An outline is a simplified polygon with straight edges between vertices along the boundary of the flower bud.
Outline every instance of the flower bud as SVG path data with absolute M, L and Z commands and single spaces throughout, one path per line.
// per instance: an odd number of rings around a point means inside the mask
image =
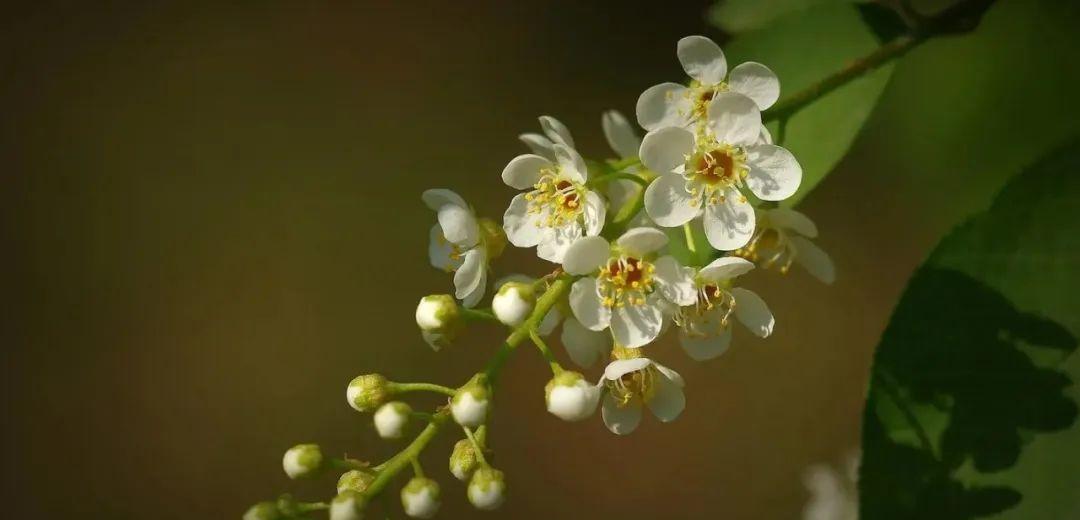
M 381 438 L 386 439 L 399 439 L 403 436 L 405 428 L 408 424 L 412 409 L 408 404 L 398 401 L 393 401 L 383 405 L 377 410 L 373 416 L 375 428 Z
M 455 445 L 449 460 L 449 468 L 452 474 L 461 481 L 468 481 L 477 466 L 478 460 L 473 443 L 468 439 L 461 439 Z
M 375 480 L 375 474 L 365 470 L 354 469 L 346 472 L 340 476 L 337 485 L 337 490 L 339 494 L 349 491 L 355 491 L 361 493 L 365 492 L 370 484 Z
M 478 374 L 468 383 L 457 391 L 451 401 L 451 412 L 454 419 L 457 423 L 470 428 L 475 428 L 485 422 L 489 405 L 489 399 L 490 393 L 486 379 L 482 374 Z
M 492 309 L 497 319 L 502 323 L 508 326 L 515 327 L 520 325 L 527 319 L 535 304 L 535 295 L 531 285 L 526 283 L 515 281 L 509 281 L 502 285 L 492 299 Z
M 401 498 L 404 510 L 407 515 L 416 518 L 432 518 L 440 508 L 440 489 L 438 483 L 430 479 L 415 476 L 401 491 Z
M 467 490 L 467 495 L 470 502 L 475 507 L 482 510 L 495 510 L 505 501 L 505 485 L 503 473 L 488 466 L 477 468 L 470 481 Z
M 279 520 L 284 518 L 277 506 L 275 502 L 269 501 L 257 503 L 247 510 L 241 520 Z
M 459 311 L 457 303 L 452 296 L 445 294 L 439 295 L 429 295 L 421 299 L 416 310 L 416 322 L 422 331 L 437 333 L 451 330 L 459 318 Z
M 345 490 L 337 495 L 330 504 L 329 520 L 362 520 L 363 516 L 363 511 L 365 502 L 361 493 L 353 490 Z
M 569 371 L 563 371 L 551 379 L 545 388 L 546 405 L 549 412 L 566 421 L 579 421 L 590 417 L 596 410 L 601 392 L 599 387 L 588 383 L 580 373 Z
M 368 374 L 356 377 L 349 384 L 347 390 L 347 399 L 350 405 L 358 411 L 363 412 L 373 411 L 384 403 L 391 394 L 390 383 L 380 374 Z
M 301 444 L 287 450 L 283 458 L 283 466 L 284 470 L 289 477 L 293 479 L 306 478 L 314 475 L 322 469 L 323 461 L 323 457 L 320 447 L 315 444 Z

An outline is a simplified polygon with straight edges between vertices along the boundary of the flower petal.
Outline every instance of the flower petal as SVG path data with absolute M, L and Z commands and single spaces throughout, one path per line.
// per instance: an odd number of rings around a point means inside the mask
M 732 187 L 725 193 L 723 202 L 708 205 L 705 210 L 704 225 L 706 236 L 709 242 L 715 249 L 726 251 L 738 249 L 746 245 L 752 236 L 755 228 L 754 209 L 744 196 Z
M 461 264 L 461 258 L 454 258 L 451 256 L 454 252 L 453 246 L 443 235 L 441 226 L 438 224 L 434 224 L 429 233 L 429 260 L 432 266 L 447 272 L 451 272 L 457 269 Z
M 718 357 L 727 351 L 730 345 L 731 337 L 731 327 L 726 327 L 719 334 L 702 336 L 692 336 L 685 333 L 680 333 L 680 344 L 689 357 L 697 361 L 704 361 Z
M 576 281 L 571 288 L 569 302 L 575 318 L 586 328 L 593 331 L 601 331 L 608 327 L 611 319 L 611 310 L 602 304 L 597 288 L 597 279 L 590 277 L 586 277 Z
M 640 126 L 647 130 L 655 130 L 660 128 L 672 126 L 685 127 L 691 123 L 692 107 L 687 88 L 679 83 L 668 82 L 652 86 L 646 90 L 639 96 L 636 106 L 636 115 Z
M 648 301 L 641 305 L 625 305 L 621 307 L 617 307 L 611 316 L 610 327 L 616 344 L 628 348 L 635 348 L 643 346 L 653 341 L 659 334 L 662 328 L 663 316 L 660 306 Z
M 605 424 L 610 431 L 618 435 L 626 435 L 631 433 L 637 428 L 640 423 L 642 414 L 641 407 L 633 403 L 621 408 L 615 398 L 609 394 L 604 397 L 602 408 L 602 416 Z
M 760 337 L 766 337 L 771 334 L 775 323 L 774 317 L 763 300 L 755 293 L 749 290 L 741 288 L 734 288 L 729 291 L 735 300 L 735 315 L 751 332 Z
M 685 178 L 679 174 L 669 173 L 659 177 L 649 184 L 644 196 L 645 208 L 650 218 L 659 225 L 665 227 L 675 227 L 680 226 L 691 220 L 699 214 L 702 201 L 702 196 L 691 196 L 687 190 Z
M 611 361 L 605 368 L 603 378 L 605 380 L 614 381 L 629 373 L 641 370 L 653 364 L 652 360 L 642 357 L 640 358 L 622 359 Z
M 558 227 L 546 228 L 542 230 L 540 243 L 537 248 L 537 256 L 545 260 L 555 263 L 562 263 L 566 252 L 575 241 L 583 236 L 583 228 L 578 222 L 571 222 Z
M 637 156 L 641 141 L 632 125 L 623 114 L 615 110 L 608 110 L 602 114 L 602 126 L 605 137 L 610 147 L 621 158 L 628 158 Z
M 542 129 L 549 139 L 555 144 L 560 144 L 572 148 L 574 147 L 574 141 L 568 128 L 558 120 L 553 117 L 544 115 L 539 117 L 539 121 Z
M 526 133 L 518 136 L 518 139 L 524 143 L 535 155 L 541 156 L 551 161 L 555 160 L 552 141 L 545 136 L 535 133 Z
M 767 66 L 754 62 L 745 62 L 733 68 L 728 79 L 729 90 L 740 93 L 754 100 L 760 110 L 765 110 L 774 104 L 779 97 L 780 91 L 779 79 Z
M 754 101 L 744 95 L 733 92 L 722 92 L 714 96 L 708 108 L 708 123 L 717 141 L 733 145 L 749 145 L 757 142 L 760 135 L 761 123 L 760 111 Z
M 541 176 L 540 170 L 544 168 L 553 168 L 552 162 L 539 155 L 529 154 L 524 154 L 516 157 L 510 161 L 504 169 L 501 175 L 503 182 L 509 186 L 519 190 L 530 189 L 535 185 Z
M 685 407 L 686 402 L 684 393 L 681 387 L 665 377 L 657 378 L 655 392 L 647 404 L 652 413 L 662 422 L 671 422 L 679 416 Z
M 474 291 L 484 280 L 483 272 L 486 270 L 486 255 L 483 248 L 475 248 L 466 252 L 464 256 L 464 261 L 461 267 L 455 272 L 454 276 L 455 294 L 458 299 L 463 299 Z
M 708 85 L 712 85 L 722 82 L 727 72 L 727 64 L 726 59 L 720 47 L 709 38 L 702 36 L 688 36 L 679 40 L 677 47 L 677 53 L 679 60 L 685 71 L 690 77 Z
M 471 308 L 476 306 L 476 304 L 480 302 L 486 291 L 488 274 L 488 270 L 485 265 L 480 271 L 480 273 L 478 282 L 473 290 L 462 298 L 462 303 L 464 307 Z
M 643 165 L 647 168 L 661 174 L 675 171 L 679 167 L 685 164 L 687 156 L 693 151 L 694 143 L 694 134 L 686 129 L 678 127 L 667 127 L 656 130 L 650 131 L 641 142 L 640 155 Z
M 567 317 L 563 323 L 561 338 L 563 344 L 569 356 L 574 363 L 585 368 L 592 367 L 611 347 L 611 337 L 609 333 L 601 331 L 593 331 L 586 328 L 573 317 Z
M 564 257 L 563 267 L 566 272 L 572 275 L 582 275 L 589 274 L 597 270 L 607 262 L 610 256 L 610 246 L 606 239 L 599 236 L 587 236 L 576 240 L 569 248 Z
M 694 269 L 682 266 L 673 256 L 662 256 L 654 262 L 655 268 L 654 277 L 658 284 L 658 290 L 665 299 L 680 306 L 685 306 L 694 304 L 697 298 L 693 277 Z
M 685 387 L 685 382 L 680 374 L 674 370 L 667 367 L 657 362 L 653 362 L 653 366 L 665 377 L 681 388 Z
M 773 144 L 773 139 L 771 134 L 765 125 L 761 126 L 760 134 L 755 144 Z
M 553 147 L 558 165 L 560 166 L 561 173 L 569 179 L 576 182 L 582 183 L 586 182 L 588 175 L 587 167 L 583 158 L 572 148 L 556 143 Z
M 656 251 L 665 246 L 668 241 L 667 235 L 663 232 L 655 228 L 645 227 L 636 227 L 628 230 L 621 235 L 617 240 L 617 245 L 626 252 L 639 258 L 648 254 Z
M 827 284 L 832 284 L 835 279 L 835 268 L 833 262 L 828 254 L 811 241 L 803 237 L 797 236 L 788 236 L 795 250 L 795 261 L 804 267 L 804 269 L 817 279 Z
M 525 198 L 526 194 L 522 193 L 515 196 L 504 214 L 503 221 L 503 227 L 508 239 L 514 246 L 525 248 L 536 246 L 540 241 L 543 235 L 541 225 L 543 215 L 528 212 L 528 202 Z
M 775 208 L 777 209 L 767 210 L 763 216 L 767 223 L 775 227 L 791 230 L 808 238 L 815 238 L 818 234 L 818 230 L 814 222 L 804 214 L 795 210 L 784 208 Z
M 732 279 L 748 272 L 754 268 L 755 264 L 743 258 L 731 256 L 718 258 L 703 268 L 699 271 L 699 276 L 703 279 L 714 283 Z
M 606 217 L 606 210 L 604 200 L 600 195 L 593 191 L 587 191 L 585 197 L 585 204 L 583 210 L 583 218 L 585 229 L 585 234 L 589 236 L 599 235 L 604 225 Z
M 470 208 L 448 204 L 439 208 L 437 217 L 444 235 L 448 241 L 461 246 L 470 247 L 476 245 L 479 240 L 479 228 L 476 220 Z
M 462 197 L 452 190 L 446 189 L 428 189 L 423 192 L 421 196 L 423 202 L 433 211 L 437 211 L 443 206 L 448 204 L 468 209 L 469 206 Z
M 800 185 L 802 177 L 802 171 L 801 167 L 795 158 L 787 149 L 774 145 L 764 144 L 747 147 L 747 162 L 749 166 L 749 171 L 746 183 L 752 192 L 764 201 L 778 201 L 783 200 L 793 195 Z

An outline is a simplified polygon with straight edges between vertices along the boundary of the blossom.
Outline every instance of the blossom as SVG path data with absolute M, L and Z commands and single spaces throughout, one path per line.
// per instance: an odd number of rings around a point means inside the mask
M 317 473 L 321 469 L 323 462 L 323 456 L 320 447 L 315 444 L 301 444 L 287 450 L 283 457 L 283 468 L 285 472 L 290 478 L 294 479 L 310 477 Z
M 422 199 L 429 208 L 437 212 L 438 223 L 431 228 L 429 235 L 429 260 L 434 267 L 454 274 L 455 295 L 467 307 L 474 307 L 483 295 L 487 285 L 488 263 L 500 255 L 506 244 L 496 224 L 488 219 L 478 219 L 469 205 L 456 193 L 447 189 L 430 189 L 423 192 Z
M 511 160 L 502 173 L 502 180 L 513 188 L 527 191 L 514 197 L 504 215 L 503 226 L 509 241 L 516 246 L 525 248 L 536 246 L 539 257 L 552 262 L 561 262 L 566 250 L 578 237 L 598 235 L 604 225 L 606 208 L 602 197 L 587 187 L 588 171 L 584 160 L 573 148 L 556 142 L 552 147 L 554 159 L 534 154 L 520 155 Z
M 507 281 L 500 286 L 492 300 L 492 310 L 497 319 L 507 326 L 514 327 L 518 326 L 526 320 L 533 309 L 536 299 L 531 283 L 516 281 Z
M 383 404 L 373 415 L 373 421 L 377 432 L 381 438 L 388 439 L 398 439 L 402 437 L 407 426 L 413 409 L 406 403 L 399 401 L 394 401 Z
M 575 282 L 571 289 L 569 301 L 575 318 L 589 330 L 599 331 L 610 327 L 615 343 L 624 347 L 639 347 L 653 341 L 661 333 L 665 300 L 681 305 L 688 304 L 693 296 L 691 283 L 680 272 L 681 267 L 673 257 L 665 256 L 653 260 L 656 251 L 666 245 L 668 239 L 664 233 L 654 228 L 639 227 L 628 230 L 618 239 L 613 248 L 603 237 L 585 237 L 576 241 L 567 253 L 562 267 L 571 275 L 587 275 Z
M 755 292 L 739 287 L 731 287 L 735 278 L 753 269 L 754 264 L 740 257 L 722 257 L 697 271 L 693 277 L 696 297 L 693 303 L 679 308 L 674 315 L 674 321 L 680 328 L 680 343 L 690 357 L 699 361 L 714 358 L 724 353 L 730 345 L 731 336 L 730 317 L 733 313 L 751 332 L 760 337 L 766 337 L 771 334 L 775 321 L 773 315 L 764 302 Z
M 409 516 L 415 518 L 432 518 L 437 512 L 441 506 L 440 497 L 440 487 L 436 481 L 421 477 L 414 477 L 401 489 L 401 498 L 404 511 Z
M 543 157 L 551 161 L 557 161 L 553 145 L 558 144 L 574 149 L 575 144 L 569 129 L 556 118 L 547 115 L 538 117 L 543 134 L 531 133 L 526 133 L 519 135 L 519 139 L 535 154 Z
M 353 490 L 347 490 L 340 493 L 332 500 L 329 511 L 329 520 L 362 520 L 365 500 L 361 493 Z
M 716 94 L 709 105 L 706 131 L 697 133 L 678 127 L 667 127 L 649 132 L 643 140 L 640 152 L 643 165 L 661 174 L 645 191 L 645 207 L 650 217 L 659 225 L 665 227 L 681 226 L 701 214 L 708 242 L 717 250 L 734 250 L 746 245 L 753 235 L 755 224 L 754 209 L 742 191 L 744 187 L 763 201 L 780 201 L 794 194 L 801 182 L 802 169 L 792 154 L 784 148 L 770 144 L 756 144 L 761 126 L 759 109 L 749 97 L 732 92 Z
M 734 67 L 728 75 L 727 61 L 720 47 L 710 39 L 702 36 L 688 36 L 678 41 L 677 56 L 685 71 L 691 79 L 689 86 L 671 82 L 662 83 L 651 87 L 642 93 L 638 100 L 636 110 L 639 124 L 649 131 L 671 126 L 688 127 L 705 119 L 707 108 L 716 95 L 727 92 L 740 93 L 751 99 L 759 110 L 765 110 L 774 104 L 779 96 L 779 82 L 776 76 L 768 67 L 756 62 L 747 62 Z
M 480 466 L 473 474 L 467 488 L 467 498 L 477 508 L 483 510 L 493 510 L 498 508 L 505 500 L 506 485 L 503 473 L 489 466 Z
M 551 379 L 545 388 L 545 403 L 549 412 L 566 421 L 579 421 L 587 418 L 595 412 L 601 391 L 599 386 L 588 383 L 580 373 L 569 371 L 562 371 Z
M 451 413 L 455 421 L 464 426 L 471 428 L 476 428 L 485 422 L 490 404 L 490 390 L 482 373 L 478 374 L 468 383 L 457 391 L 451 400 Z
M 786 274 L 793 262 L 797 263 L 813 276 L 826 284 L 831 284 L 835 279 L 835 267 L 829 255 L 809 239 L 816 237 L 818 233 L 816 225 L 804 214 L 794 210 L 782 208 L 759 211 L 755 233 L 747 245 L 733 253 L 760 264 L 766 268 L 777 266 L 781 273 Z
M 616 359 L 606 367 L 601 382 L 606 388 L 602 406 L 602 414 L 605 425 L 615 434 L 624 435 L 631 433 L 640 423 L 643 406 L 647 406 L 660 422 L 670 422 L 680 415 L 685 406 L 685 397 L 683 391 L 684 381 L 677 372 L 645 357 L 637 357 L 628 359 Z

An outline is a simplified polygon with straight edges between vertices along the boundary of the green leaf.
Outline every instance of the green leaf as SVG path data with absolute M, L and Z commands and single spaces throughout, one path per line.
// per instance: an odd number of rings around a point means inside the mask
M 1080 141 L 1059 149 L 1011 180 L 988 211 L 960 226 L 944 239 L 911 279 L 878 346 L 864 418 L 860 488 L 862 517 L 878 519 L 924 518 L 963 519 L 1002 514 L 1001 518 L 1064 518 L 1078 510 L 1080 482 L 1080 430 L 1076 422 L 1079 393 L 1072 383 L 1080 377 L 1080 356 L 1073 355 L 1080 332 L 1080 300 L 1074 292 L 1080 287 Z
M 757 61 L 768 65 L 781 80 L 781 97 L 804 89 L 825 76 L 841 69 L 852 60 L 870 53 L 879 46 L 875 33 L 867 27 L 855 6 L 842 3 L 831 3 L 778 18 L 765 29 L 741 34 L 724 48 L 732 66 L 745 61 Z M 892 65 L 882 67 L 831 92 L 792 116 L 782 132 L 775 122 L 767 126 L 775 139 L 797 157 L 803 169 L 802 185 L 793 197 L 783 203 L 787 206 L 795 205 L 832 170 L 849 149 L 880 97 L 892 72 Z

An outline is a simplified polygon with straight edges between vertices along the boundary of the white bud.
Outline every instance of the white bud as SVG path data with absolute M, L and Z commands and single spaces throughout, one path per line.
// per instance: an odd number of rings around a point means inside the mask
M 456 443 L 449 460 L 449 468 L 452 474 L 458 479 L 462 481 L 468 481 L 477 466 L 478 460 L 475 449 L 472 443 L 469 439 L 461 439 Z
M 505 501 L 505 485 L 503 473 L 490 467 L 485 466 L 477 469 L 470 480 L 467 490 L 467 496 L 471 504 L 480 510 L 495 510 Z
M 530 284 L 514 281 L 510 281 L 502 285 L 492 299 L 492 309 L 497 319 L 504 324 L 513 327 L 519 326 L 527 319 L 535 304 L 535 295 Z
M 337 492 L 340 494 L 350 490 L 361 493 L 365 492 L 370 484 L 374 481 L 375 475 L 368 471 L 356 469 L 345 472 L 341 475 L 337 483 Z
M 440 489 L 438 483 L 428 478 L 415 477 L 401 490 L 401 498 L 404 510 L 408 516 L 425 519 L 433 517 L 438 511 L 440 507 Z
M 444 294 L 426 296 L 420 300 L 416 310 L 416 322 L 422 331 L 431 332 L 444 332 L 450 329 L 457 321 L 459 313 L 457 302 L 449 295 Z
M 566 421 L 579 421 L 590 417 L 596 410 L 601 392 L 599 387 L 588 383 L 580 373 L 569 371 L 563 371 L 551 379 L 545 389 L 546 406 L 549 412 Z
M 353 490 L 347 490 L 338 494 L 331 503 L 329 514 L 329 520 L 362 520 L 363 516 L 364 500 L 361 493 Z
M 490 394 L 486 383 L 486 379 L 482 374 L 478 374 L 467 384 L 459 389 L 451 401 L 451 412 L 454 419 L 457 423 L 470 428 L 478 427 L 486 421 Z
M 247 510 L 241 520 L 278 520 L 283 518 L 283 517 L 276 503 L 267 501 L 256 504 Z
M 390 383 L 380 374 L 368 374 L 356 377 L 349 384 L 347 388 L 347 400 L 351 407 L 361 412 L 367 412 L 372 411 L 382 405 L 391 394 Z
M 301 444 L 293 447 L 286 451 L 283 458 L 283 466 L 284 470 L 289 477 L 293 479 L 304 478 L 312 476 L 318 472 L 321 468 L 323 463 L 323 458 L 320 447 L 315 444 Z
M 395 401 L 384 404 L 380 407 L 373 416 L 375 428 L 380 437 L 386 439 L 399 439 L 403 436 L 405 428 L 408 424 L 412 410 L 410 406 L 403 402 Z

